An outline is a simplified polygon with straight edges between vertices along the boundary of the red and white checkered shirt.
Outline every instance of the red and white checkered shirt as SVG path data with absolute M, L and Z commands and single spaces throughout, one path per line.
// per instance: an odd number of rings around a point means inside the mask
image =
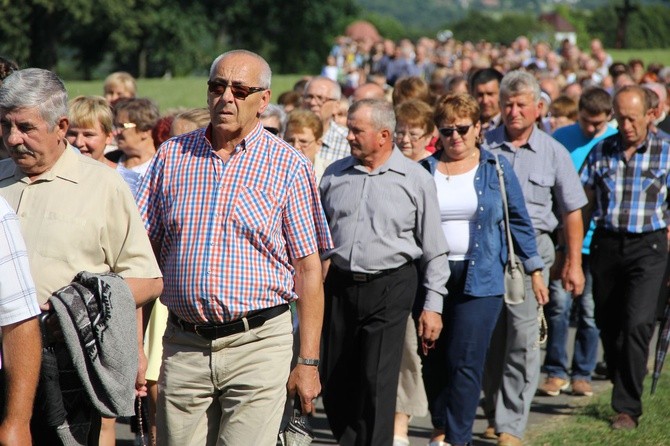
M 163 144 L 152 161 L 138 191 L 137 201 L 151 240 L 161 244 L 160 262 L 164 276 L 163 303 L 180 318 L 193 323 L 222 323 L 240 318 L 246 312 L 276 306 L 295 299 L 292 260 L 332 248 L 331 237 L 321 205 L 312 167 L 308 159 L 288 144 L 266 131 L 258 124 L 237 147 L 230 159 L 225 163 L 214 152 L 210 142 L 210 127 L 170 139 Z

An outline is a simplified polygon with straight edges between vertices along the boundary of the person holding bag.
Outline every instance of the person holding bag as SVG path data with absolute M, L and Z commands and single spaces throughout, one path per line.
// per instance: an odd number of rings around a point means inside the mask
M 443 230 L 450 248 L 449 259 L 451 275 L 447 284 L 448 293 L 442 315 L 444 328 L 435 348 L 424 357 L 424 376 L 433 426 L 431 445 L 463 445 L 471 442 L 473 424 L 480 395 L 482 375 L 488 346 L 502 307 L 505 290 L 503 274 L 508 258 L 503 200 L 497 167 L 500 163 L 509 211 L 509 225 L 516 255 L 522 260 L 525 273 L 532 275 L 533 291 L 539 304 L 548 301 L 548 291 L 541 274 L 544 264 L 537 251 L 534 232 L 519 184 L 511 166 L 505 159 L 498 160 L 489 152 L 480 148 L 477 143 L 481 129 L 479 107 L 475 99 L 465 93 L 446 97 L 436 105 L 434 120 L 439 130 L 442 149 L 421 162 L 433 175 L 437 189 Z

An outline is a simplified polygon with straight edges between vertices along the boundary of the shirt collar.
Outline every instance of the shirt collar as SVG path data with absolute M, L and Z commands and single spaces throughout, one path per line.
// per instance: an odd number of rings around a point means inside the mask
M 259 120 L 256 125 L 241 141 L 235 148 L 233 155 L 246 150 L 257 146 L 254 142 L 263 136 L 263 126 Z M 207 141 L 209 145 L 209 152 L 213 155 L 215 150 L 212 144 L 212 125 L 211 123 L 205 128 L 204 136 Z
M 52 181 L 57 178 L 61 178 L 74 183 L 78 183 L 80 178 L 79 172 L 76 167 L 79 156 L 85 156 L 77 153 L 79 151 L 67 142 L 67 146 L 52 168 L 37 177 L 36 181 Z M 14 169 L 11 168 L 4 170 L 0 180 L 12 177 L 19 181 L 27 183 L 31 182 L 28 177 L 14 162 Z
M 487 145 L 491 148 L 507 147 L 509 149 L 513 148 L 507 137 L 504 124 L 500 126 L 486 133 L 486 137 Z M 534 124 L 530 135 L 526 144 L 523 145 L 522 148 L 527 148 L 531 150 L 536 151 L 534 147 L 541 145 L 540 135 L 540 131 Z
M 394 145 L 390 156 L 386 161 L 386 162 L 372 172 L 370 172 L 362 166 L 361 162 L 356 158 L 352 156 L 345 158 L 341 161 L 341 171 L 347 170 L 351 168 L 357 168 L 357 170 L 363 170 L 369 174 L 381 174 L 387 171 L 391 170 L 402 175 L 407 175 L 408 165 L 405 161 L 409 161 L 402 153 L 398 147 Z

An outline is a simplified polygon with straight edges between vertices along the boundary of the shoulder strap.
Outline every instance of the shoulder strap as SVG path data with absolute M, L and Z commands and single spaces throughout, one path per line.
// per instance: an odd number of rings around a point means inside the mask
M 500 165 L 499 160 L 499 155 L 496 155 L 496 169 L 498 176 L 500 187 L 503 204 L 503 209 L 505 221 L 505 226 L 507 239 L 508 251 L 509 254 L 508 263 L 512 263 L 516 261 L 513 247 L 513 243 L 512 238 L 509 221 L 509 213 L 506 190 L 504 179 L 504 173 Z

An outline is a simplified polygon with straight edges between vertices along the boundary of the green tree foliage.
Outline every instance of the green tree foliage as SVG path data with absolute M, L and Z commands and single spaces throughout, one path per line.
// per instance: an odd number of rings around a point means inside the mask
M 0 53 L 16 60 L 20 65 L 55 69 L 60 56 L 66 55 L 69 62 L 68 71 L 78 71 L 84 78 L 90 78 L 97 67 L 103 64 L 107 70 L 124 69 L 137 76 L 159 76 L 169 71 L 176 75 L 205 72 L 213 57 L 230 48 L 244 48 L 256 51 L 268 58 L 277 72 L 319 71 L 334 38 L 358 12 L 353 0 L 332 0 L 325 2 L 314 0 L 296 0 L 281 2 L 270 0 L 149 0 L 40 0 L 0 0 L 2 15 L 0 22 Z

